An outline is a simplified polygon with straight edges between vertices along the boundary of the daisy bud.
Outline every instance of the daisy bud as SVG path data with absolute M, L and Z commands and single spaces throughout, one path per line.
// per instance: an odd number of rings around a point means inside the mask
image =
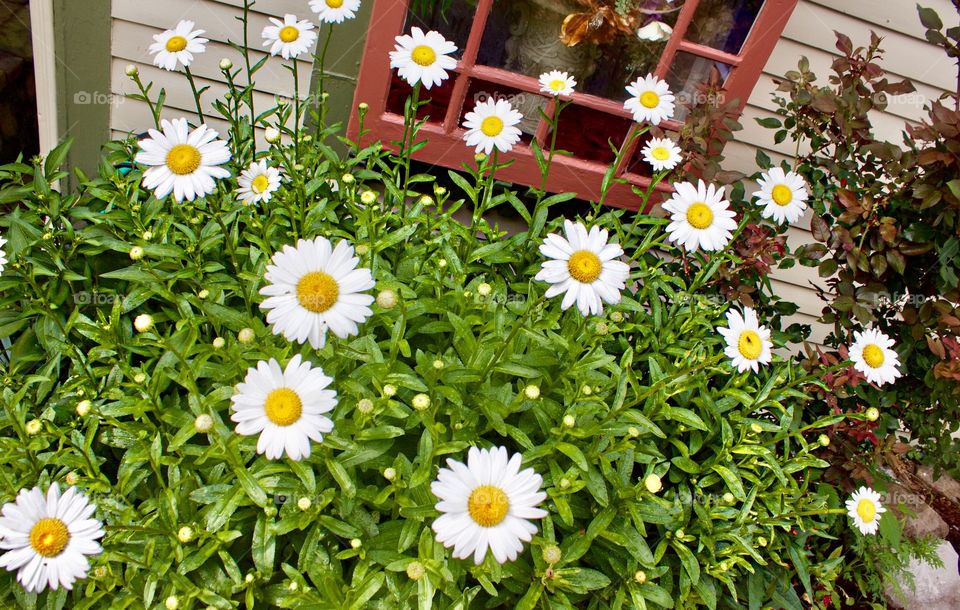
M 830 438 L 826 434 L 822 434 L 818 437 L 818 441 L 821 446 L 826 447 L 830 445 Z
M 358 244 L 355 248 L 356 254 L 360 256 L 364 256 L 369 253 L 370 249 L 367 244 Z
M 876 421 L 880 415 L 878 408 L 872 407 L 866 410 L 865 414 L 867 419 L 872 422 Z
M 439 359 L 435 359 L 432 364 L 434 369 L 439 370 L 443 369 L 445 365 L 443 361 L 444 360 Z
M 217 350 L 222 349 L 225 345 L 225 339 L 221 337 L 217 337 L 213 340 L 212 345 L 213 349 Z
M 355 182 L 355 178 L 352 174 L 348 173 L 346 174 L 345 174 L 341 177 L 341 181 L 345 184 L 349 185 L 354 183 Z
M 766 538 L 761 536 L 757 538 L 758 543 L 761 547 L 765 547 L 767 544 L 767 540 Z
M 431 402 L 430 397 L 422 393 L 418 394 L 414 397 L 412 402 L 415 409 L 421 411 L 425 410 L 430 407 Z
M 134 321 L 134 325 L 135 329 L 139 332 L 146 332 L 150 330 L 153 326 L 154 322 L 152 316 L 145 314 L 141 314 L 136 317 Z
M 582 388 L 582 392 L 585 396 L 589 396 L 593 393 L 593 389 L 588 385 L 584 385 Z
M 527 385 L 524 389 L 524 393 L 525 397 L 531 400 L 535 400 L 539 398 L 541 393 L 539 387 L 531 384 L 532 385 Z
M 725 492 L 727 493 L 724 493 L 722 498 L 725 503 L 728 504 L 732 504 L 735 500 L 735 498 L 733 494 L 729 492 Z
M 389 468 L 384 469 L 383 474 L 384 478 L 390 481 L 395 480 L 397 474 L 395 469 L 391 467 L 387 467 Z
M 276 516 L 278 512 L 277 508 L 273 506 L 268 506 L 264 508 L 264 513 L 267 517 L 271 518 Z
M 280 141 L 281 137 L 281 134 L 279 130 L 273 127 L 268 127 L 265 131 L 265 140 L 269 143 L 274 144 Z
M 214 422 L 213 418 L 208 414 L 201 414 L 195 419 L 194 426 L 196 432 L 203 434 L 210 432 L 213 428 Z
M 253 582 L 255 578 L 253 574 L 252 573 L 248 573 L 245 577 L 244 581 L 248 584 Z
M 205 289 L 203 289 L 197 294 L 198 298 L 202 300 L 206 299 L 209 295 L 209 290 Z
M 758 433 L 762 432 L 762 428 L 759 424 L 755 423 L 750 424 L 750 428 L 754 433 Z
M 299 510 L 303 511 L 307 511 L 312 505 L 312 501 L 307 497 L 301 497 L 297 503 Z
M 548 545 L 542 551 L 542 557 L 545 562 L 552 565 L 558 563 L 562 557 L 561 549 L 555 545 Z
M 676 538 L 681 540 L 685 537 L 685 533 L 682 529 L 678 529 L 675 534 Z
M 484 282 L 480 284 L 477 288 L 477 293 L 481 296 L 485 297 L 490 295 L 492 288 L 489 284 Z
M 178 530 L 177 537 L 180 542 L 185 544 L 190 542 L 194 537 L 194 531 L 188 526 L 183 526 Z
M 145 231 L 142 235 L 142 239 L 145 241 L 151 241 L 153 237 L 153 233 L 150 231 Z
M 475 155 L 475 161 L 479 164 L 483 163 L 487 159 L 487 155 L 484 153 L 479 153 Z
M 369 109 L 369 105 L 365 102 L 361 102 L 358 106 L 358 110 L 362 111 L 360 112 L 365 112 Z
M 439 259 L 437 263 L 439 268 L 444 268 L 448 265 L 446 259 L 442 258 L 440 259 Z
M 299 587 L 297 582 L 293 581 L 289 583 L 288 588 L 291 592 L 293 592 L 297 591 Z
M 26 424 L 26 430 L 27 434 L 32 436 L 37 434 L 41 431 L 42 427 L 42 422 L 37 419 L 33 419 Z
M 128 64 L 125 69 L 125 73 L 127 76 L 132 78 L 138 74 L 138 69 L 136 65 L 132 64 Z
M 234 63 L 228 58 L 224 58 L 219 61 L 219 66 L 221 70 L 226 71 L 232 69 Z
M 357 405 L 357 409 L 360 413 L 365 415 L 369 414 L 373 411 L 374 407 L 374 403 L 369 399 L 365 398 L 358 401 Z
M 71 486 L 75 485 L 78 481 L 78 475 L 74 472 L 69 472 L 65 477 L 65 482 Z
M 366 190 L 361 194 L 360 198 L 361 202 L 365 205 L 371 205 L 377 201 L 378 196 L 376 192 L 370 190 Z
M 609 326 L 604 322 L 600 321 L 595 324 L 595 331 L 597 335 L 602 336 L 606 336 L 609 332 Z
M 614 323 L 619 323 L 623 322 L 624 318 L 623 314 L 619 311 L 611 312 L 610 317 L 611 321 L 616 322 Z
M 145 253 L 144 249 L 139 246 L 135 246 L 130 249 L 129 254 L 130 258 L 135 261 L 140 260 L 144 257 Z
M 566 478 L 565 477 L 560 479 L 559 484 L 560 488 L 563 489 L 567 489 L 571 486 L 571 482 Z
M 647 580 L 647 576 L 644 571 L 640 570 L 634 574 L 634 580 L 639 584 L 644 584 Z
M 464 296 L 467 300 L 468 299 L 472 298 L 473 294 L 471 291 L 466 291 L 464 292 Z
M 362 541 L 357 538 L 353 538 L 355 539 L 351 539 L 350 544 L 353 549 L 357 549 L 361 547 L 362 545 Z
M 628 435 L 634 438 L 636 438 L 640 436 L 640 431 L 637 427 L 630 426 L 627 431 Z
M 141 372 L 136 374 L 135 374 L 133 378 L 134 382 L 138 384 L 141 384 L 145 382 L 147 378 L 146 374 L 145 374 Z
M 406 569 L 407 574 L 410 579 L 416 581 L 420 579 L 424 576 L 425 572 L 425 568 L 423 564 L 418 561 L 413 561 L 409 563 Z
M 384 289 L 377 294 L 376 301 L 378 306 L 385 310 L 389 310 L 395 307 L 398 302 L 398 296 L 396 292 L 390 289 Z
M 98 566 L 93 570 L 93 574 L 95 578 L 103 578 L 108 574 L 106 566 Z
M 433 198 L 428 195 L 424 195 L 419 199 L 419 203 L 424 206 L 429 206 L 433 204 L 434 203 Z
M 253 329 L 249 328 L 244 328 L 239 331 L 237 337 L 238 341 L 242 344 L 248 344 L 253 342 L 255 338 L 255 333 Z
M 77 404 L 76 409 L 76 414 L 81 417 L 84 417 L 89 414 L 92 404 L 90 400 L 82 400 Z
M 567 414 L 563 418 L 563 425 L 568 428 L 573 428 L 576 423 L 576 418 L 572 415 Z
M 435 192 L 437 196 L 441 196 L 441 197 L 447 193 L 447 189 L 443 186 L 439 186 L 435 188 Z
M 179 607 L 179 601 L 177 597 L 172 595 L 167 597 L 164 603 L 166 610 L 177 610 Z
M 654 474 L 649 474 L 644 480 L 644 485 L 648 492 L 655 494 L 662 490 L 662 479 L 658 475 Z

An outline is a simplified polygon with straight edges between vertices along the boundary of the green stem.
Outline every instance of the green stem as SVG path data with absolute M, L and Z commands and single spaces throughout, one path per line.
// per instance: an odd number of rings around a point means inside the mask
M 325 128 L 326 106 L 324 97 L 325 89 L 325 63 L 326 57 L 333 33 L 333 24 L 329 24 L 328 29 L 327 36 L 318 58 L 315 54 L 315 61 L 319 61 L 319 76 L 317 92 L 318 93 L 317 104 L 319 111 L 319 119 L 315 127 L 315 137 L 319 138 L 320 131 Z
M 299 163 L 300 155 L 300 98 L 299 94 L 298 61 L 294 58 L 293 63 L 292 71 L 294 82 L 294 164 Z
M 250 54 L 249 35 L 248 29 L 250 8 L 255 4 L 255 0 L 244 0 L 243 19 L 242 17 L 243 29 L 243 53 L 247 75 L 248 105 L 250 112 L 251 136 L 253 159 L 255 160 L 257 155 L 256 128 L 256 117 L 254 105 L 253 84 L 253 72 L 251 68 Z
M 187 78 L 190 83 L 196 105 L 197 113 L 198 114 L 200 123 L 205 123 L 205 118 L 202 110 L 200 94 L 197 89 L 193 75 L 188 66 L 184 67 Z

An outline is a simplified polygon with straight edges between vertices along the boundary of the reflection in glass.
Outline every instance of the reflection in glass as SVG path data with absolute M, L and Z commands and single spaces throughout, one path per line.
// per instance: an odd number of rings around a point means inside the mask
M 433 87 L 429 91 L 421 89 L 421 102 L 427 103 L 418 110 L 417 119 L 429 118 L 429 123 L 442 123 L 452 96 L 455 80 L 451 78 L 442 83 L 439 87 Z M 393 70 L 390 89 L 387 102 L 387 110 L 393 114 L 404 115 L 406 101 L 411 94 L 412 89 L 410 85 L 396 74 Z
M 633 124 L 632 120 L 602 113 L 589 108 L 572 105 L 565 108 L 560 117 L 557 135 L 557 149 L 572 152 L 576 158 L 607 164 L 615 160 L 615 153 L 608 142 L 610 139 L 617 148 L 621 146 Z
M 458 49 L 453 55 L 457 60 L 461 58 L 467 42 L 476 11 L 476 0 L 411 0 L 404 31 L 408 33 L 413 26 L 419 27 L 425 31 L 434 30 L 438 32 L 446 39 L 457 45 Z
M 703 91 L 705 85 L 722 86 L 731 72 L 731 66 L 684 52 L 678 52 L 668 74 L 666 80 L 676 97 L 676 107 L 673 119 L 677 121 L 684 121 L 691 109 L 702 104 L 715 104 L 717 100 L 709 99 Z
M 577 91 L 615 100 L 625 100 L 628 96 L 624 87 L 638 77 L 653 71 L 666 44 L 666 40 L 641 40 L 637 35 L 638 29 L 656 21 L 666 24 L 667 35 L 676 21 L 679 10 L 665 0 L 646 0 L 643 9 L 625 17 L 616 17 L 616 22 L 621 29 L 615 29 L 611 42 L 597 44 L 587 39 L 570 47 L 560 39 L 564 20 L 571 15 L 584 15 L 600 24 L 607 13 L 584 13 L 592 10 L 576 0 L 497 0 L 490 14 L 476 63 L 504 69 L 533 77 L 554 69 L 563 70 L 573 75 L 578 81 Z
M 763 0 L 701 0 L 692 22 L 687 31 L 686 37 L 689 41 L 711 47 L 732 54 L 739 54 L 741 49 L 749 34 L 763 4 Z

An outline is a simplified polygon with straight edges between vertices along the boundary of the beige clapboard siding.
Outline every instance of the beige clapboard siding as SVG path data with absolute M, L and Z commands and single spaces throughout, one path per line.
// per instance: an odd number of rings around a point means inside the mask
M 793 160 L 797 145 L 789 141 L 776 145 L 773 141 L 773 132 L 758 125 L 755 119 L 771 116 L 776 107 L 771 96 L 775 89 L 773 79 L 795 68 L 800 57 L 806 56 L 819 82 L 827 83 L 833 59 L 837 56 L 834 30 L 848 34 L 856 46 L 868 43 L 871 29 L 884 38 L 885 57 L 882 63 L 892 80 L 906 78 L 915 84 L 918 93 L 891 99 L 886 111 L 873 113 L 875 135 L 892 142 L 900 143 L 905 123 L 915 123 L 925 116 L 924 105 L 937 98 L 944 90 L 955 86 L 956 71 L 944 54 L 924 40 L 924 28 L 920 25 L 913 2 L 898 0 L 802 0 L 787 25 L 783 36 L 764 68 L 764 73 L 749 100 L 742 121 L 744 128 L 724 150 L 726 168 L 750 174 L 756 170 L 755 155 L 758 148 L 763 149 L 775 163 Z M 782 296 L 787 295 L 801 307 L 794 321 L 810 324 L 819 315 L 823 305 L 810 284 L 822 284 L 814 268 L 795 267 L 788 270 L 778 270 L 773 274 L 775 291 Z M 813 241 L 809 228 L 809 213 L 791 228 L 787 238 L 791 248 Z M 936 8 L 945 19 L 955 14 L 950 0 L 927 0 L 922 4 Z M 821 342 L 829 329 L 814 324 L 813 342 Z

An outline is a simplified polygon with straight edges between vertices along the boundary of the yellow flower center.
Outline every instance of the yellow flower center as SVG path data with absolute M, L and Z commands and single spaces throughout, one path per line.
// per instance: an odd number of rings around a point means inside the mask
M 563 91 L 566 87 L 566 81 L 559 79 L 555 79 L 550 83 L 550 87 L 554 92 L 558 92 Z
M 646 91 L 640 95 L 639 102 L 645 107 L 649 109 L 656 108 L 660 102 L 660 98 L 658 94 L 652 91 Z
M 336 8 L 340 8 L 343 4 L 343 0 L 326 0 L 326 3 L 328 7 L 336 9 Z
M 293 26 L 288 25 L 282 28 L 279 33 L 279 39 L 283 42 L 288 44 L 296 41 L 300 37 L 300 33 L 299 29 Z
M 273 390 L 267 397 L 265 404 L 265 413 L 268 419 L 277 426 L 288 426 L 296 422 L 300 419 L 302 412 L 302 402 L 298 394 L 291 389 L 283 387 Z
M 710 207 L 706 204 L 702 202 L 698 202 L 689 207 L 687 213 L 687 222 L 693 227 L 699 230 L 703 230 L 708 228 L 712 225 L 714 216 Z
M 780 206 L 785 206 L 791 203 L 793 199 L 793 193 L 790 188 L 781 184 L 777 184 L 772 191 L 772 198 L 775 203 Z
M 309 311 L 319 314 L 327 311 L 335 305 L 339 296 L 339 286 L 332 276 L 323 272 L 312 272 L 303 276 L 297 284 L 297 296 L 300 304 Z
M 175 146 L 169 151 L 166 161 L 167 165 L 171 172 L 178 175 L 188 175 L 193 173 L 200 167 L 202 158 L 199 150 L 194 146 L 187 144 L 180 144 Z
M 427 45 L 419 45 L 412 50 L 411 55 L 411 59 L 417 64 L 423 67 L 427 67 L 433 65 L 437 59 L 437 55 L 434 49 Z
M 505 492 L 496 486 L 484 485 L 474 489 L 468 500 L 468 511 L 474 522 L 483 527 L 494 527 L 504 520 L 509 510 L 509 500 Z
M 876 505 L 872 500 L 864 498 L 859 501 L 857 507 L 856 511 L 859 516 L 864 522 L 869 523 L 873 522 L 876 516 Z
M 568 261 L 568 269 L 571 277 L 582 283 L 588 284 L 592 283 L 598 279 L 602 270 L 602 263 L 596 254 L 587 250 L 581 250 L 574 253 Z
M 62 520 L 55 518 L 42 518 L 35 523 L 30 532 L 29 538 L 31 546 L 36 553 L 47 558 L 51 558 L 60 554 L 66 547 L 70 539 L 70 535 L 67 526 Z
M 166 49 L 168 52 L 175 53 L 182 51 L 187 48 L 188 42 L 185 37 L 177 35 L 172 37 L 167 41 L 166 45 Z
M 667 148 L 663 147 L 656 147 L 651 150 L 651 156 L 655 159 L 660 161 L 664 161 L 668 160 L 670 156 L 670 152 Z
M 740 335 L 738 341 L 738 350 L 743 357 L 749 360 L 757 360 L 762 352 L 762 341 L 758 333 L 752 330 L 744 330 Z
M 496 116 L 489 116 L 482 121 L 481 130 L 487 137 L 496 137 L 504 130 L 504 124 L 503 120 Z
M 261 174 L 252 180 L 251 189 L 258 194 L 264 193 L 269 187 L 269 180 L 266 175 Z
M 880 368 L 884 363 L 885 359 L 883 349 L 874 344 L 869 344 L 863 348 L 863 352 L 862 353 L 864 361 L 873 369 Z

